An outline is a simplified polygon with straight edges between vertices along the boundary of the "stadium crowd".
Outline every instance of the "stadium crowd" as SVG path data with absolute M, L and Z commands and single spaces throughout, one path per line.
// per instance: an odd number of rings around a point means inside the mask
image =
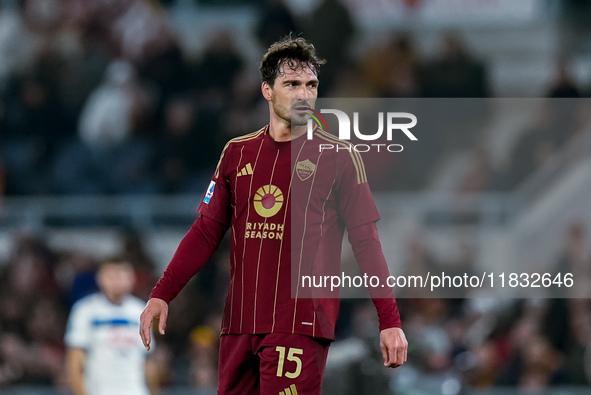
M 198 40 L 206 41 L 199 56 L 188 56 L 166 9 L 148 0 L 123 0 L 114 7 L 104 0 L 87 1 L 73 0 L 50 2 L 27 0 L 18 2 L 18 7 L 0 7 L 0 195 L 64 194 L 200 193 L 227 138 L 260 128 L 260 114 L 264 111 L 255 64 L 249 64 L 231 31 L 223 27 Z M 261 5 L 261 19 L 251 34 L 262 51 L 270 41 L 290 31 L 302 31 L 328 61 L 322 72 L 321 97 L 490 97 L 491 91 L 487 77 L 487 65 L 474 56 L 458 36 L 450 33 L 442 38 L 439 52 L 428 57 L 420 53 L 410 35 L 394 32 L 360 54 L 353 53 L 356 27 L 346 8 L 336 0 L 325 1 L 303 20 L 298 19 L 278 0 Z M 555 96 L 581 96 L 581 91 L 563 67 L 559 78 L 548 90 Z M 493 189 L 513 187 L 514 180 L 486 183 L 467 180 L 463 188 L 472 191 L 482 184 Z M 475 169 L 475 173 L 487 172 L 487 164 L 484 159 Z M 516 168 L 529 170 L 535 163 L 515 163 Z M 413 188 L 425 188 L 426 177 Z M 517 152 L 515 160 L 536 160 L 524 158 Z M 543 138 L 540 151 L 550 144 Z
M 398 300 L 404 325 L 409 335 L 409 363 L 403 368 L 413 372 L 414 382 L 398 383 L 396 373 L 385 369 L 362 369 L 357 365 L 380 359 L 375 338 L 377 322 L 370 300 L 343 300 L 341 318 L 337 326 L 337 339 L 363 339 L 371 351 L 364 362 L 351 358 L 350 375 L 338 374 L 338 382 L 346 383 L 347 393 L 370 393 L 367 386 L 392 381 L 399 390 L 452 374 L 463 386 L 474 388 L 501 386 L 540 389 L 558 385 L 589 385 L 588 346 L 591 342 L 591 302 L 587 299 L 445 299 L 414 298 Z M 80 250 L 50 249 L 42 236 L 23 232 L 18 238 L 9 259 L 0 264 L 0 387 L 16 384 L 65 385 L 63 334 L 69 309 L 77 299 L 97 290 L 93 275 L 97 265 L 96 258 Z M 217 352 L 221 314 L 229 275 L 227 262 L 228 246 L 220 250 L 179 295 L 171 306 L 166 336 L 156 336 L 156 350 L 153 356 L 159 367 L 162 386 L 193 386 L 201 388 L 215 388 L 217 377 Z M 121 233 L 123 245 L 120 255 L 134 264 L 137 280 L 134 294 L 146 299 L 156 279 L 155 267 L 136 233 Z M 588 231 L 582 223 L 574 223 L 565 234 L 563 250 L 555 259 L 556 269 L 575 268 L 586 271 L 591 265 L 591 249 L 586 240 Z M 434 268 L 440 264 L 425 244 L 416 240 L 407 245 L 405 266 L 409 268 L 424 267 Z M 331 362 L 326 373 L 331 380 Z M 471 259 L 468 252 L 462 259 Z
M 221 28 L 210 35 L 198 58 L 187 57 L 165 6 L 148 0 L 86 0 L 21 0 L 16 7 L 0 6 L 0 197 L 58 194 L 149 194 L 194 193 L 197 199 L 203 193 L 224 143 L 231 137 L 258 129 L 264 109 L 256 66 L 249 64 L 231 31 Z M 409 336 L 409 364 L 423 378 L 453 372 L 466 385 L 482 388 L 497 385 L 544 387 L 548 385 L 587 385 L 586 348 L 591 342 L 591 303 L 587 300 L 538 300 L 484 301 L 463 299 L 403 299 L 399 301 L 404 327 Z M 410 36 L 396 32 L 357 55 L 351 51 L 357 28 L 347 9 L 337 0 L 327 0 L 301 21 L 279 0 L 260 3 L 260 20 L 252 34 L 260 48 L 289 31 L 302 31 L 328 62 L 321 75 L 321 97 L 491 97 L 486 64 L 473 55 L 456 34 L 444 35 L 439 53 L 429 58 L 419 52 Z M 0 263 L 0 387 L 18 383 L 65 385 L 63 332 L 71 303 L 97 288 L 94 282 L 95 258 L 82 251 L 52 250 L 39 235 L 21 234 L 8 260 Z M 161 369 L 162 385 L 216 386 L 218 328 L 228 276 L 224 247 L 174 301 L 165 337 L 157 337 L 155 357 Z M 548 129 L 527 131 L 516 145 L 510 167 L 499 174 L 482 154 L 459 187 L 464 193 L 513 189 L 571 136 Z M 146 300 L 159 275 L 136 234 L 126 231 L 121 255 L 132 261 L 137 273 L 136 295 Z M 591 265 L 591 248 L 585 244 L 585 226 L 566 233 L 563 255 L 556 258 L 556 264 Z M 365 302 L 344 300 L 338 338 L 363 337 L 366 319 Z M 556 80 L 548 82 L 548 97 L 582 97 L 587 93 L 569 74 L 565 63 L 559 64 Z M 408 266 L 435 264 L 428 248 L 419 242 L 408 246 Z M 426 188 L 427 174 L 413 188 Z M 364 374 L 362 368 L 347 379 Z
M 15 7 L 0 7 L 0 195 L 66 194 L 195 193 L 202 191 L 223 144 L 229 138 L 258 128 L 264 107 L 260 94 L 257 74 L 230 30 L 222 27 L 199 39 L 205 41 L 199 56 L 188 56 L 166 8 L 147 0 L 123 0 L 114 7 L 104 0 L 71 0 L 50 2 L 23 0 Z M 297 19 L 280 0 L 260 4 L 260 19 L 252 34 L 261 51 L 275 38 L 292 31 L 302 31 L 329 61 L 322 71 L 321 97 L 390 97 L 479 98 L 491 96 L 486 64 L 474 56 L 458 36 L 451 33 L 442 36 L 440 52 L 429 56 L 422 55 L 409 34 L 393 32 L 360 53 L 353 53 L 356 26 L 347 9 L 338 0 L 326 0 L 306 18 Z M 465 191 L 512 189 L 568 138 L 568 134 L 531 129 L 515 144 L 513 162 L 499 174 L 482 155 L 459 188 Z M 579 97 L 586 94 L 569 73 L 567 61 L 560 61 L 555 81 L 549 81 L 547 95 L 553 97 Z M 400 182 L 396 188 L 424 188 L 429 177 L 415 174 L 415 184 Z M 438 157 L 427 153 L 421 156 L 436 169 Z M 519 149 L 532 145 L 538 147 L 526 155 Z

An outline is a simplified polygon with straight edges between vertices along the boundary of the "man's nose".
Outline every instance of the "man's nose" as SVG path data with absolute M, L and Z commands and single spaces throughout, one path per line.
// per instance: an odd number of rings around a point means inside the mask
M 305 85 L 303 85 L 299 87 L 296 93 L 296 98 L 299 99 L 306 99 L 310 97 L 310 93 Z

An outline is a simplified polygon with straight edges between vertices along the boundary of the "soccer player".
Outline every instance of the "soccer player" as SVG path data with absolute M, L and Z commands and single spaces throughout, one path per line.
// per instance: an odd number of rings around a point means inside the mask
M 317 97 L 319 66 L 325 62 L 316 56 L 314 47 L 303 38 L 289 36 L 271 46 L 261 62 L 262 94 L 269 104 L 270 120 L 268 125 L 253 133 L 230 140 L 225 147 L 212 180 L 198 209 L 200 215 L 180 243 L 171 261 L 155 287 L 141 317 L 140 333 L 146 348 L 150 348 L 150 329 L 153 319 L 158 320 L 159 333 L 164 333 L 169 303 L 215 251 L 227 230 L 231 228 L 231 275 L 221 332 L 218 394 L 254 394 L 293 395 L 320 394 L 329 344 L 333 340 L 339 300 L 333 293 L 303 288 L 299 278 L 302 273 L 334 273 L 339 266 L 342 240 L 346 228 L 357 260 L 363 272 L 387 276 L 388 270 L 381 248 L 375 223 L 379 216 L 366 179 L 362 161 L 354 150 L 319 151 L 319 144 L 329 142 L 347 148 L 348 144 L 319 129 L 314 130 L 314 139 L 306 139 L 307 113 Z M 380 323 L 380 340 L 385 366 L 396 367 L 406 362 L 407 344 L 392 289 L 383 288 L 379 293 L 372 293 Z
M 158 378 L 156 364 L 147 357 L 147 352 L 137 335 L 139 324 L 138 317 L 146 303 L 130 294 L 134 283 L 134 270 L 128 262 L 115 258 L 109 258 L 102 263 L 97 273 L 97 282 L 101 291 L 81 299 L 75 303 L 69 317 L 65 338 L 68 347 L 67 358 L 67 372 L 70 386 L 75 395 L 154 395 L 158 394 Z

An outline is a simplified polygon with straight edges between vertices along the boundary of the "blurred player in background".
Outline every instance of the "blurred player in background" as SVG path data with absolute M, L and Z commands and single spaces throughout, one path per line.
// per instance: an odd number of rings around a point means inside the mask
M 345 149 L 321 153 L 319 143 L 348 144 L 321 130 L 316 130 L 312 141 L 305 138 L 308 110 L 313 107 L 317 95 L 319 66 L 325 62 L 317 56 L 313 45 L 302 38 L 289 36 L 270 46 L 261 63 L 262 93 L 269 104 L 270 123 L 258 131 L 229 141 L 223 151 L 212 181 L 198 209 L 200 215 L 180 244 L 172 260 L 154 289 L 141 317 L 140 333 L 146 347 L 150 348 L 152 320 L 159 319 L 159 333 L 164 333 L 169 303 L 206 262 L 218 246 L 227 230 L 232 227 L 231 248 L 231 276 L 223 321 L 220 348 L 218 394 L 256 394 L 291 395 L 320 394 L 329 344 L 333 339 L 339 304 L 338 294 L 304 290 L 298 280 L 300 273 L 331 273 L 340 266 L 340 253 L 345 227 L 361 270 L 387 277 L 388 269 L 381 248 L 375 223 L 379 218 L 367 181 L 360 156 Z M 385 366 L 396 367 L 406 362 L 407 344 L 392 289 L 383 288 L 381 294 L 371 294 L 380 320 L 380 337 Z
M 104 260 L 97 273 L 97 282 L 101 292 L 90 295 L 76 302 L 71 311 L 65 336 L 65 342 L 68 347 L 67 362 L 67 372 L 71 388 L 76 395 L 158 395 L 158 377 L 156 364 L 148 358 L 148 354 L 137 336 L 138 325 L 138 316 L 144 307 L 144 302 L 130 294 L 135 281 L 133 268 L 128 262 L 117 258 Z

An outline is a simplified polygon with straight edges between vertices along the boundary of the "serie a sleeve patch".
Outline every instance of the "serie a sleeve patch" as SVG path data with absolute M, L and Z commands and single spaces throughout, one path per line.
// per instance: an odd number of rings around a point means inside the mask
M 214 182 L 216 181 L 211 181 L 208 188 L 203 200 L 203 201 L 205 204 L 209 204 L 210 201 L 213 196 L 216 183 Z

